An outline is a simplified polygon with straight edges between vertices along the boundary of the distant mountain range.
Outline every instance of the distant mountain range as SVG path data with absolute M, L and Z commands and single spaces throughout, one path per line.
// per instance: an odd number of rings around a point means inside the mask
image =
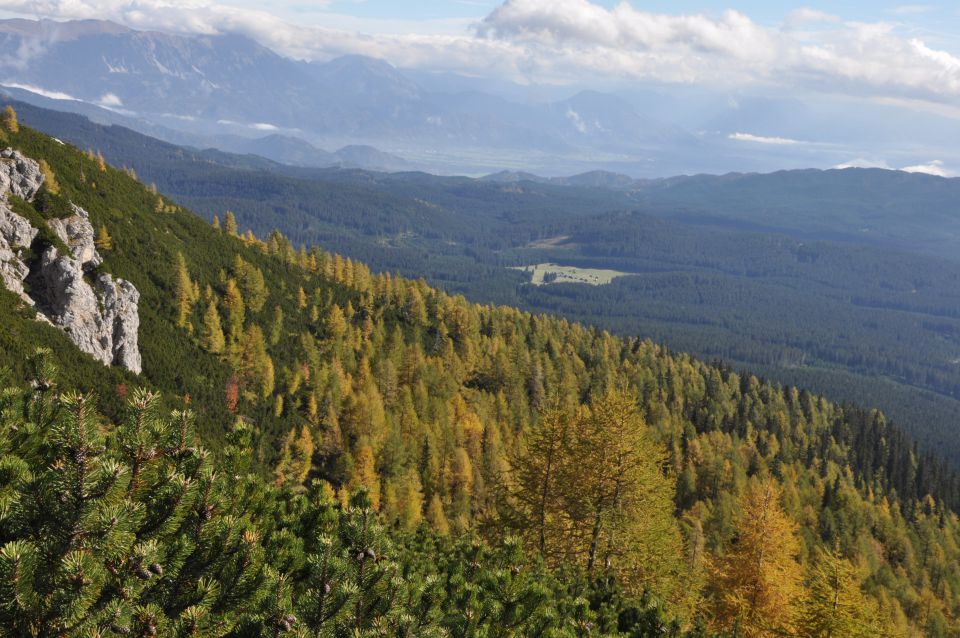
M 307 62 L 283 57 L 247 37 L 233 34 L 205 36 L 136 31 L 107 21 L 54 22 L 19 20 L 0 21 L 0 83 L 15 97 L 58 109 L 77 111 L 104 123 L 119 123 L 172 142 L 197 146 L 210 142 L 224 150 L 244 152 L 244 142 L 232 138 L 275 136 L 256 143 L 262 153 L 284 162 L 318 166 L 363 160 L 366 167 L 391 169 L 420 167 L 439 172 L 485 173 L 497 168 L 521 165 L 555 175 L 599 168 L 637 174 L 670 174 L 746 167 L 741 147 L 732 150 L 726 137 L 710 137 L 648 115 L 634 100 L 594 91 L 571 92 L 571 97 L 547 101 L 518 100 L 482 90 L 489 84 L 462 78 L 429 78 L 421 74 L 406 74 L 384 61 L 355 55 L 324 62 Z M 372 146 L 389 154 L 351 150 L 335 158 L 304 145 L 304 141 L 315 147 Z M 425 89 L 413 76 L 432 87 Z

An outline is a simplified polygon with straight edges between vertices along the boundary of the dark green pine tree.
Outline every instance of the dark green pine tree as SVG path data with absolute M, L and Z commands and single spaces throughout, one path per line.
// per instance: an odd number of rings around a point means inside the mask
M 47 352 L 38 353 L 33 391 L 26 397 L 14 390 L 4 391 L 0 405 L 0 636 L 149 636 L 226 635 L 256 611 L 271 586 L 257 532 L 248 517 L 232 512 L 224 483 L 213 470 L 208 453 L 194 444 L 190 413 L 175 413 L 172 419 L 160 418 L 156 394 L 135 390 L 129 401 L 129 418 L 114 429 L 97 421 L 93 396 L 57 393 Z
M 368 494 L 362 490 L 352 496 L 348 507 L 344 510 L 334 510 L 332 504 L 322 505 L 328 513 L 336 511 L 334 516 L 311 516 L 318 524 L 314 530 L 316 551 L 308 556 L 306 570 L 306 584 L 298 602 L 298 609 L 307 629 L 303 635 L 319 638 L 340 638 L 366 636 L 385 636 L 433 638 L 445 635 L 439 627 L 437 605 L 440 589 L 436 577 L 423 578 L 411 571 L 406 571 L 392 555 L 394 548 L 372 507 Z
M 549 636 L 555 638 L 594 635 L 594 619 L 586 598 L 567 591 L 538 562 L 530 562 L 519 538 L 507 537 L 502 544 L 493 549 L 480 542 L 465 540 L 452 547 L 438 547 L 436 553 L 440 560 L 437 570 L 445 575 L 444 622 L 451 636 L 465 638 L 479 636 L 510 638 L 525 636 Z

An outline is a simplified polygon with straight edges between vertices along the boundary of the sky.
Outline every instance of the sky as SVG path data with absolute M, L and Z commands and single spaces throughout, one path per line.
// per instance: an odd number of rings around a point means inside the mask
M 243 32 L 282 54 L 305 59 L 327 59 L 350 52 L 380 57 L 400 66 L 492 76 L 529 84 L 575 84 L 587 81 L 739 85 L 758 83 L 952 103 L 960 94 L 960 9 L 954 4 L 905 4 L 888 1 L 848 0 L 806 4 L 769 0 L 424 0 L 405 2 L 392 0 L 193 0 L 0 0 L 0 13 L 57 19 L 106 18 L 137 28 L 199 33 Z
M 638 10 L 668 14 L 720 14 L 729 9 L 740 11 L 758 23 L 771 27 L 779 27 L 791 13 L 804 8 L 835 15 L 850 21 L 895 23 L 906 33 L 929 39 L 949 48 L 960 48 L 960 7 L 945 3 L 909 3 L 893 0 L 839 0 L 823 3 L 805 3 L 765 0 L 734 1 L 728 0 L 633 0 L 630 4 Z M 394 0 L 331 0 L 326 2 L 303 0 L 279 0 L 271 3 L 271 12 L 293 22 L 308 19 L 315 24 L 362 30 L 378 30 L 382 32 L 408 32 L 412 29 L 424 32 L 457 34 L 488 15 L 502 3 L 498 0 L 422 0 L 418 2 L 405 2 Z M 235 0 L 224 3 L 253 10 L 263 7 L 263 3 L 255 0 Z M 623 0 L 596 0 L 593 4 L 608 9 L 614 9 Z

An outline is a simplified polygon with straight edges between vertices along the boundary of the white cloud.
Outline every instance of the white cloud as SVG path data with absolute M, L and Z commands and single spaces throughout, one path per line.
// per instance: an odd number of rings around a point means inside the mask
M 784 28 L 789 30 L 798 29 L 812 24 L 825 23 L 838 23 L 842 21 L 839 17 L 822 11 L 805 7 L 793 11 L 789 14 L 784 22 Z
M 738 132 L 729 135 L 727 139 L 744 142 L 772 145 L 796 145 L 805 143 L 798 140 L 781 137 L 776 137 L 760 136 L 747 133 Z
M 581 116 L 577 112 L 572 109 L 568 109 L 566 113 L 566 117 L 570 120 L 576 130 L 582 134 L 587 133 L 587 127 Z
M 114 93 L 106 93 L 99 99 L 97 103 L 101 106 L 108 107 L 122 107 L 123 103 L 121 99 Z
M 845 22 L 831 15 L 808 9 L 791 13 L 781 30 L 763 27 L 740 12 L 729 10 L 716 17 L 701 14 L 671 15 L 641 11 L 624 2 L 609 10 L 586 0 L 508 0 L 488 16 L 477 29 L 482 38 L 522 45 L 540 71 L 554 60 L 553 66 L 623 77 L 710 84 L 771 83 L 801 85 L 853 93 L 931 99 L 960 96 L 960 60 L 946 51 L 933 49 L 920 40 L 901 37 L 894 24 Z
M 835 169 L 866 168 L 876 168 L 888 170 L 892 169 L 885 161 L 863 158 L 857 158 L 840 164 L 833 167 Z
M 63 92 L 46 90 L 40 87 L 24 83 L 8 82 L 0 82 L 0 86 L 18 89 L 30 92 L 40 96 L 55 100 L 82 101 L 83 100 Z
M 463 72 L 533 83 L 572 84 L 585 81 L 653 81 L 731 86 L 755 84 L 783 85 L 874 97 L 946 103 L 960 96 L 960 58 L 917 39 L 904 36 L 895 24 L 851 22 L 809 8 L 792 12 L 780 27 L 763 26 L 739 11 L 729 10 L 716 15 L 653 13 L 623 2 L 609 9 L 589 0 L 506 0 L 471 29 L 451 26 L 449 33 L 428 29 L 360 32 L 322 11 L 311 10 L 294 25 L 244 0 L 220 0 L 245 3 L 240 7 L 209 0 L 0 0 L 0 11 L 58 19 L 107 18 L 134 28 L 205 34 L 232 32 L 245 34 L 282 53 L 296 58 L 326 59 L 349 52 L 387 59 L 398 66 Z M 20 63 L 33 52 L 15 56 Z
M 950 178 L 958 176 L 958 173 L 946 167 L 942 161 L 938 160 L 934 160 L 924 164 L 910 166 L 899 169 L 905 172 L 912 173 L 923 173 L 940 177 Z
M 914 173 L 927 174 L 940 177 L 949 178 L 960 176 L 960 173 L 947 167 L 943 161 L 939 160 L 935 160 L 922 164 L 908 166 L 898 169 L 894 169 L 885 161 L 876 159 L 862 158 L 858 158 L 832 167 L 836 169 L 861 168 L 878 168 L 888 170 L 898 170 L 909 173 Z
M 267 123 L 255 123 L 249 126 L 255 130 L 270 131 L 275 131 L 279 130 L 277 126 Z

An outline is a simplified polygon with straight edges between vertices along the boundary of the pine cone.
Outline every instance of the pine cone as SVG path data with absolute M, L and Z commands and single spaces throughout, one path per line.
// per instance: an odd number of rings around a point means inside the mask
M 289 614 L 283 619 L 291 625 L 294 625 L 297 621 L 297 620 L 296 616 L 292 614 Z
M 129 634 L 131 630 L 128 626 L 116 624 L 111 624 L 110 628 L 113 632 L 124 635 Z
M 135 572 L 137 577 L 143 580 L 149 580 L 152 576 L 151 572 L 144 568 L 140 566 Z
M 374 559 L 376 558 L 376 554 L 374 550 L 371 548 L 367 548 L 366 550 L 366 554 L 369 558 Z
M 163 573 L 163 567 L 158 563 L 155 562 L 149 565 L 149 571 L 161 577 Z
M 285 632 L 290 631 L 291 627 L 290 623 L 288 623 L 285 619 L 281 619 L 278 624 L 279 628 L 283 631 Z
M 325 583 L 324 586 L 324 594 L 328 594 L 332 591 L 332 587 L 330 583 Z

